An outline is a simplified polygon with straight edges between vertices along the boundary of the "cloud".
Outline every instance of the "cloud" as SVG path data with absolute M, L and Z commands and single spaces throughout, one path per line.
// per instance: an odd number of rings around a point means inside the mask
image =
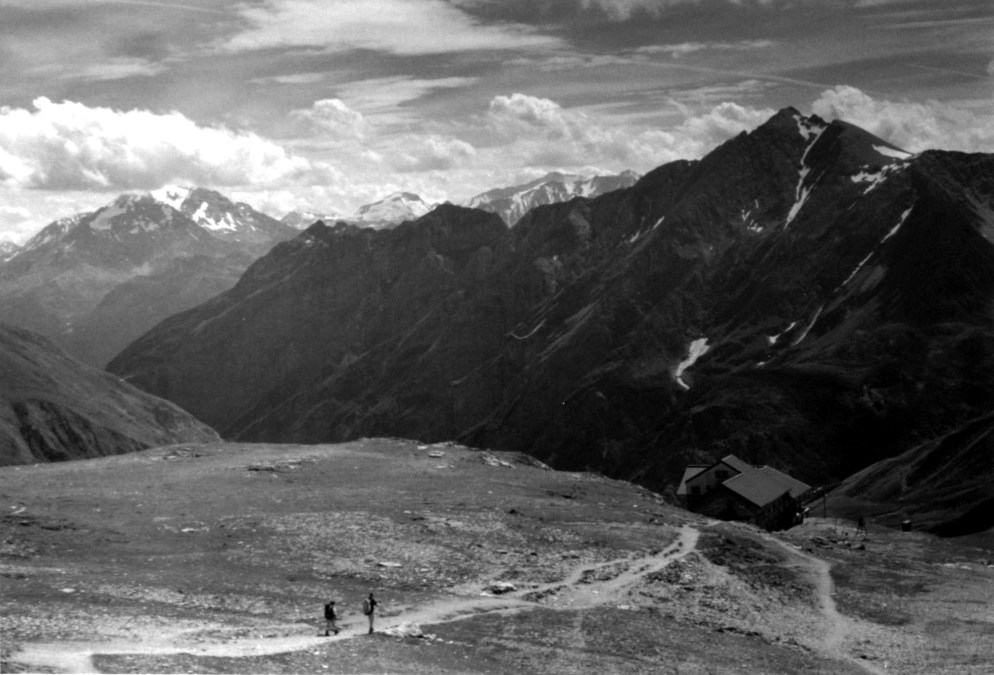
M 291 47 L 316 48 L 330 53 L 364 49 L 403 55 L 438 54 L 467 51 L 520 49 L 559 46 L 559 39 L 537 33 L 533 28 L 520 24 L 486 25 L 445 0 L 423 0 L 415 3 L 408 0 L 271 0 L 262 6 L 245 4 L 240 7 L 240 16 L 249 27 L 218 45 L 220 50 L 232 52 Z
M 596 165 L 612 172 L 627 169 L 646 171 L 668 161 L 687 158 L 698 158 L 722 142 L 765 121 L 775 111 L 723 103 L 701 113 L 694 113 L 689 108 L 671 102 L 684 117 L 681 123 L 669 129 L 650 128 L 614 124 L 611 117 L 602 117 L 564 108 L 552 100 L 516 93 L 509 96 L 495 96 L 489 104 L 485 122 L 499 140 L 493 150 L 507 165 L 509 157 L 518 163 L 516 167 L 532 167 L 575 171 Z
M 673 44 L 649 45 L 637 48 L 634 53 L 647 55 L 660 54 L 668 54 L 673 58 L 679 58 L 688 54 L 703 51 L 742 51 L 768 48 L 774 46 L 775 42 L 765 39 L 747 40 L 735 42 L 688 42 Z
M 361 140 L 370 133 L 371 127 L 362 114 L 351 108 L 338 98 L 317 100 L 310 108 L 295 110 L 290 113 L 290 117 L 303 122 L 310 127 L 312 133 L 330 136 L 332 140 L 351 139 Z
M 825 119 L 841 119 L 861 127 L 897 146 L 912 152 L 934 149 L 956 150 L 968 152 L 994 152 L 994 118 L 937 101 L 919 103 L 878 100 L 852 86 L 837 86 L 822 93 L 812 104 L 812 111 Z
M 336 94 L 351 107 L 368 114 L 396 113 L 400 105 L 423 97 L 435 91 L 469 86 L 477 82 L 477 78 L 468 77 L 426 78 L 414 78 L 407 75 L 354 81 L 336 87 Z
M 598 9 L 612 21 L 626 21 L 639 14 L 645 14 L 657 17 L 667 10 L 681 5 L 722 4 L 738 6 L 745 5 L 768 7 L 774 5 L 774 0 L 581 0 L 581 6 L 585 9 Z M 791 4 L 798 4 L 796 0 Z
M 449 170 L 475 157 L 477 153 L 476 148 L 468 142 L 454 138 L 435 135 L 412 136 L 407 143 L 402 144 L 403 151 L 391 156 L 391 164 L 397 170 L 403 172 L 413 172 Z
M 57 104 L 42 96 L 33 102 L 33 110 L 5 107 L 0 109 L 0 182 L 9 186 L 55 190 L 78 189 L 94 190 L 156 188 L 167 182 L 184 182 L 202 185 L 237 185 L 288 180 L 328 180 L 334 178 L 334 171 L 288 153 L 283 147 L 251 133 L 238 132 L 219 127 L 201 127 L 180 113 L 159 114 L 144 110 L 121 111 L 67 101 Z

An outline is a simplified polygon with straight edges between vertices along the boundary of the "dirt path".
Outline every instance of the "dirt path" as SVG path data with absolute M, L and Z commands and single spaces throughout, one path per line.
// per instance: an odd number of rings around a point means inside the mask
M 821 649 L 828 656 L 854 664 L 870 673 L 881 675 L 887 672 L 864 660 L 853 657 L 846 648 L 845 643 L 848 637 L 853 634 L 856 627 L 853 621 L 839 612 L 834 599 L 834 583 L 831 576 L 831 565 L 825 560 L 786 546 L 774 538 L 770 541 L 776 541 L 783 547 L 802 562 L 804 566 L 813 576 L 818 605 L 824 621 L 824 630 L 821 641 Z
M 538 608 L 575 609 L 619 602 L 630 587 L 648 575 L 658 571 L 694 550 L 699 534 L 696 528 L 684 525 L 677 540 L 658 554 L 635 558 L 623 558 L 592 566 L 577 566 L 562 581 L 514 591 L 500 596 L 450 597 L 423 606 L 402 608 L 400 612 L 377 620 L 376 628 L 381 631 L 417 624 L 440 624 L 487 614 L 520 612 Z M 65 673 L 97 673 L 92 658 L 94 654 L 191 654 L 196 656 L 233 657 L 261 656 L 313 648 L 329 642 L 356 638 L 366 633 L 366 621 L 362 620 L 352 625 L 346 625 L 341 634 L 331 637 L 315 636 L 313 626 L 306 624 L 288 624 L 278 627 L 294 634 L 270 637 L 234 637 L 228 640 L 201 642 L 194 635 L 205 631 L 224 632 L 224 625 L 205 625 L 202 630 L 171 633 L 159 631 L 136 640 L 52 642 L 25 643 L 9 660 L 31 666 L 48 668 Z

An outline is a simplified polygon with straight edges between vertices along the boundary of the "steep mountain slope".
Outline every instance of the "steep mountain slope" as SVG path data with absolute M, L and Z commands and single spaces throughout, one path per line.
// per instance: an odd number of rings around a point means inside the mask
M 113 372 L 128 372 L 145 389 L 159 388 L 171 401 L 181 401 L 225 434 L 235 434 L 244 424 L 241 420 L 273 407 L 318 370 L 348 363 L 372 346 L 393 338 L 398 326 L 425 325 L 441 331 L 463 323 L 470 329 L 454 296 L 486 276 L 510 244 L 506 228 L 494 214 L 445 205 L 417 221 L 389 230 L 315 224 L 296 239 L 279 245 L 249 268 L 234 289 L 188 312 L 172 317 L 128 347 L 107 368 Z M 474 339 L 495 344 L 496 337 L 483 334 Z M 193 332 L 209 338 L 209 344 L 190 338 Z M 206 376 L 188 377 L 187 366 Z M 180 359 L 187 365 L 174 370 L 174 359 Z
M 179 309 L 190 307 L 233 285 L 248 263 L 269 249 L 276 242 L 294 235 L 293 230 L 243 204 L 234 204 L 218 193 L 201 189 L 170 188 L 144 195 L 122 195 L 107 207 L 54 222 L 40 232 L 0 267 L 0 311 L 6 321 L 39 331 L 81 359 L 100 366 L 135 337 Z M 130 303 L 142 312 L 131 316 L 127 306 L 112 307 L 115 296 L 107 294 L 123 283 L 147 277 L 156 283 L 138 285 L 153 292 Z M 178 273 L 194 255 L 222 261 L 216 268 L 225 274 L 223 280 L 213 273 L 210 283 L 198 287 L 201 276 L 188 276 Z M 134 288 L 125 296 L 134 297 Z
M 676 485 L 685 461 L 705 461 L 732 452 L 753 463 L 777 465 L 813 485 L 829 483 L 944 433 L 994 406 L 994 157 L 934 151 L 912 156 L 857 128 L 784 109 L 755 131 L 730 140 L 700 161 L 665 164 L 626 189 L 534 209 L 510 231 L 481 241 L 464 238 L 475 259 L 490 261 L 470 276 L 439 247 L 438 227 L 445 222 L 447 237 L 459 233 L 454 216 L 475 223 L 483 214 L 446 207 L 402 228 L 407 238 L 368 237 L 350 254 L 354 232 L 316 230 L 258 262 L 229 294 L 164 323 L 133 345 L 109 366 L 142 387 L 181 403 L 229 435 L 247 439 L 322 441 L 386 434 L 436 439 L 460 438 L 480 446 L 523 450 L 561 467 L 595 469 L 661 489 Z M 243 382 L 236 363 L 271 376 L 268 392 L 254 390 L 264 375 Z M 445 283 L 425 283 L 427 267 Z M 385 303 L 398 303 L 402 311 L 384 312 Z M 382 275 L 369 287 L 372 266 Z
M 919 445 L 898 456 L 880 461 L 846 479 L 829 497 L 832 501 L 846 501 L 849 510 L 872 514 L 876 522 L 896 526 L 905 519 L 911 519 L 917 528 L 931 529 L 942 536 L 953 536 L 994 529 L 994 484 L 990 479 L 994 472 L 994 412 L 967 422 L 939 438 Z
M 617 175 L 600 175 L 589 177 L 551 172 L 540 178 L 525 184 L 490 190 L 474 197 L 467 203 L 467 207 L 480 209 L 498 214 L 509 226 L 513 226 L 529 211 L 538 206 L 567 201 L 575 197 L 595 197 L 611 191 L 632 186 L 640 177 L 632 171 L 625 171 Z
M 213 431 L 173 404 L 141 392 L 111 375 L 81 364 L 60 351 L 40 335 L 0 323 L 0 465 L 7 465 L 89 458 L 136 451 L 153 446 L 182 442 L 209 442 L 218 438 Z

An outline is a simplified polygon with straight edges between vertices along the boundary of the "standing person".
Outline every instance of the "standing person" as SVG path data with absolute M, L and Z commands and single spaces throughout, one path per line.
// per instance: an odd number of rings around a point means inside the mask
M 367 615 L 369 622 L 369 632 L 371 635 L 374 631 L 374 617 L 375 609 L 378 604 L 372 592 L 370 592 L 367 598 L 363 600 L 362 607 L 363 614 Z
M 337 621 L 338 617 L 335 605 L 335 600 L 329 600 L 324 607 L 324 613 L 326 624 L 325 636 L 329 636 L 332 630 L 336 636 L 340 630 L 337 625 Z
M 865 537 L 866 532 L 866 525 L 864 515 L 860 514 L 857 521 L 857 527 L 856 531 L 858 535 L 861 531 Z

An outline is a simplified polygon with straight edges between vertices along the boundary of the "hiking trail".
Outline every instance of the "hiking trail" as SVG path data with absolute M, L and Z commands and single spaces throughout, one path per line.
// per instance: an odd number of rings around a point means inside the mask
M 378 632 L 413 624 L 435 625 L 495 613 L 512 613 L 537 609 L 578 609 L 619 602 L 629 588 L 643 579 L 692 552 L 696 546 L 700 531 L 690 526 L 683 526 L 676 540 L 659 553 L 635 558 L 620 558 L 591 566 L 583 564 L 572 569 L 562 581 L 531 586 L 497 596 L 452 596 L 418 607 L 402 607 L 399 611 L 377 616 L 376 627 Z M 359 621 L 344 625 L 342 632 L 334 636 L 313 635 L 313 624 L 298 623 L 273 625 L 261 632 L 284 630 L 294 634 L 206 641 L 193 637 L 208 630 L 217 633 L 227 629 L 223 624 L 205 624 L 202 629 L 175 631 L 156 629 L 138 639 L 132 639 L 49 642 L 25 642 L 9 656 L 9 662 L 50 669 L 63 673 L 99 673 L 93 662 L 93 655 L 161 655 L 188 654 L 196 656 L 233 658 L 270 655 L 318 647 L 331 641 L 348 640 L 366 635 L 365 616 Z

